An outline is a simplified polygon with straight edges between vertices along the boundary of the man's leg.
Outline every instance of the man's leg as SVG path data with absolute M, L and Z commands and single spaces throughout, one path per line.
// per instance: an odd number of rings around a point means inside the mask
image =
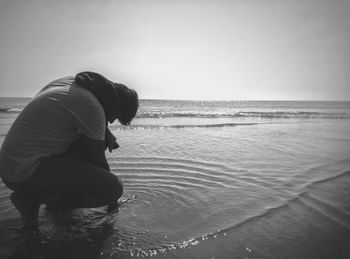
M 36 229 L 37 227 L 38 219 L 37 217 L 40 205 L 40 202 L 37 201 L 36 198 L 31 197 L 30 194 L 24 192 L 18 191 L 16 191 L 11 194 L 10 198 L 12 203 L 19 212 L 23 223 L 23 227 L 26 229 Z
M 27 183 L 28 189 L 31 192 L 42 198 L 45 203 L 45 197 L 52 195 L 62 195 L 65 207 L 76 208 L 85 208 L 105 206 L 116 201 L 121 197 L 123 190 L 123 186 L 118 177 L 108 171 L 85 162 L 68 157 L 54 157 L 43 160 L 39 169 Z
M 25 182 L 15 183 L 10 182 L 5 179 L 2 179 L 6 186 L 10 189 L 14 191 L 10 196 L 10 199 L 15 208 L 19 211 L 23 222 L 23 227 L 26 229 L 31 229 L 33 230 L 37 228 L 37 215 L 39 210 L 40 204 L 39 200 L 34 196 L 27 192 Z
M 51 157 L 43 160 L 38 170 L 28 179 L 24 182 L 20 184 L 20 188 L 16 188 L 14 193 L 11 196 L 11 200 L 20 213 L 22 218 L 24 227 L 33 228 L 37 223 L 38 210 L 41 203 L 48 203 L 52 197 L 59 197 L 55 201 L 57 205 L 66 208 L 88 208 L 104 206 L 114 203 L 120 198 L 123 192 L 123 186 L 119 178 L 110 172 L 82 161 L 69 157 Z

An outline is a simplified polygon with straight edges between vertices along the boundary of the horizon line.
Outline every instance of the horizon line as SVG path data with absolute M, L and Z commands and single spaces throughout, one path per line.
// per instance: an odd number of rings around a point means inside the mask
M 222 101 L 222 102 L 243 101 L 247 101 L 245 102 L 253 101 L 251 102 L 258 101 L 263 101 L 294 102 L 350 102 L 350 99 L 346 100 L 328 99 L 280 99 L 179 99 L 173 98 L 175 99 L 169 98 L 163 98 L 165 99 L 159 98 L 141 98 L 138 100 L 149 101 L 195 101 L 204 102 L 208 101 L 209 102 L 213 102 L 217 101 L 218 102 Z M 16 98 L 25 99 L 29 99 L 34 98 L 34 96 L 30 97 L 26 97 L 20 96 L 22 97 L 16 96 L 18 97 L 12 96 L 0 96 L 0 98 L 11 98 L 15 99 Z

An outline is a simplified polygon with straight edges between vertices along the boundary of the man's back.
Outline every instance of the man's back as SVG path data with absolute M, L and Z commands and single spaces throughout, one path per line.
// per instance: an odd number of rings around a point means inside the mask
M 103 109 L 101 105 L 93 94 L 87 90 L 77 85 L 74 81 L 74 77 L 67 77 L 55 81 L 51 83 L 35 96 L 19 115 L 13 124 L 4 141 L 0 153 L 0 176 L 10 181 L 15 182 L 23 181 L 33 173 L 43 158 L 64 153 L 72 141 L 78 138 L 79 134 L 83 134 L 95 140 L 103 140 L 105 129 L 105 118 Z

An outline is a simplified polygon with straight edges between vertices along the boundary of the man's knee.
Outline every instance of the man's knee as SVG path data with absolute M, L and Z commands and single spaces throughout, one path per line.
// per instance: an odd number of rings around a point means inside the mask
M 118 200 L 121 196 L 122 196 L 124 187 L 123 184 L 123 183 L 117 176 L 117 179 L 116 188 L 117 186 L 116 191 L 116 196 Z
M 116 176 L 114 174 L 113 176 L 110 183 L 111 185 L 109 187 L 109 196 L 114 199 L 118 199 L 122 196 L 123 192 L 123 185 L 122 181 Z

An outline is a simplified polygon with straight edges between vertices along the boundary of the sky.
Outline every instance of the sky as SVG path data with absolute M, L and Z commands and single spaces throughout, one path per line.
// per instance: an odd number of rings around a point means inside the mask
M 0 97 L 31 97 L 50 81 L 86 70 L 98 72 L 116 82 L 125 84 L 138 92 L 141 99 L 239 100 L 350 100 L 350 1 L 346 0 L 98 0 L 59 0 L 55 1 L 37 0 L 0 0 Z

